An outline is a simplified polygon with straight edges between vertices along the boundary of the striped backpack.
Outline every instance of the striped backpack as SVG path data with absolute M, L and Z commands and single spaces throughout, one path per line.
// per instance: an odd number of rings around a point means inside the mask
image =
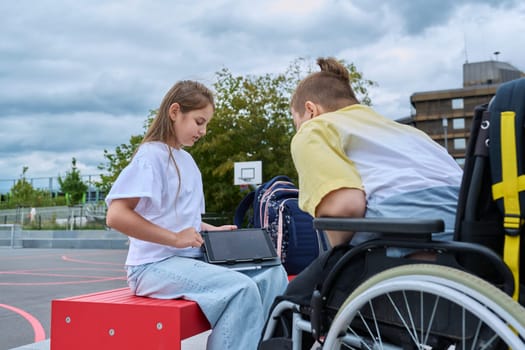
M 261 185 L 244 197 L 235 210 L 234 222 L 239 228 L 244 226 L 265 228 L 269 233 L 284 266 L 288 274 L 297 274 L 302 270 L 326 248 L 326 244 L 314 228 L 312 216 L 298 208 L 298 189 L 288 176 L 280 175 Z

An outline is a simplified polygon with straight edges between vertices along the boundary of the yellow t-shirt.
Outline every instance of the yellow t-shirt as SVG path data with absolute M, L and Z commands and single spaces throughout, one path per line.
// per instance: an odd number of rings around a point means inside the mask
M 299 175 L 299 206 L 315 217 L 315 209 L 325 195 L 334 190 L 342 188 L 355 188 L 365 190 L 367 201 L 372 200 L 377 203 L 392 196 L 440 186 L 460 186 L 462 170 L 444 148 L 435 142 L 425 133 L 411 126 L 405 125 L 383 117 L 367 106 L 357 104 L 329 113 L 324 114 L 304 123 L 292 140 L 291 151 L 294 163 Z

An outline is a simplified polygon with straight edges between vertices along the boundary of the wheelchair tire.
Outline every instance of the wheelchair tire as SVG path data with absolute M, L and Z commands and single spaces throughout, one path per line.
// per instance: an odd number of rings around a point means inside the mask
M 325 339 L 323 349 L 449 349 L 461 350 L 472 349 L 525 349 L 525 309 L 506 294 L 491 284 L 473 275 L 456 269 L 438 265 L 426 264 L 413 264 L 388 269 L 372 277 L 359 286 L 342 305 L 331 324 Z

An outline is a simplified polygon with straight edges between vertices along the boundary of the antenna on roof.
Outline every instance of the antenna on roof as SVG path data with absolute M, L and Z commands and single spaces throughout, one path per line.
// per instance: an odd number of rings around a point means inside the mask
M 468 63 L 468 57 L 467 48 L 466 35 L 464 31 L 463 35 L 464 33 L 464 47 L 465 59 L 465 63 Z
M 498 61 L 498 57 L 500 53 L 499 51 L 496 51 L 493 53 L 495 57 L 495 61 Z

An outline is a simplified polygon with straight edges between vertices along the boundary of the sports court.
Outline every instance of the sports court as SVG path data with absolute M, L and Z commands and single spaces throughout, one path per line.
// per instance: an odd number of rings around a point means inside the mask
M 51 308 L 51 300 L 94 292 L 117 288 L 126 287 L 125 272 L 123 267 L 127 251 L 119 249 L 32 249 L 0 248 L 0 350 L 49 350 Z M 202 335 L 186 340 L 183 344 L 183 348 L 190 349 L 205 348 L 206 335 Z

